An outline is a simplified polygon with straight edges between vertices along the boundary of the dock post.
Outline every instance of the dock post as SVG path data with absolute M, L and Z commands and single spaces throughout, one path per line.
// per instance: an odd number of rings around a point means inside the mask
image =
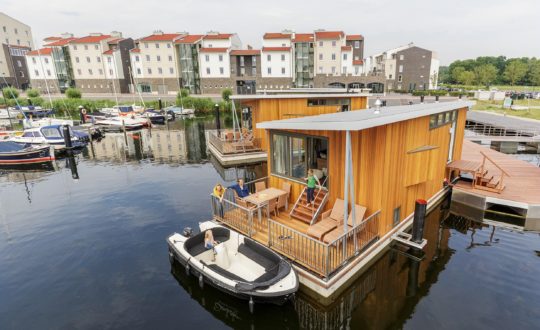
M 158 100 L 158 106 L 159 110 L 162 110 L 162 101 L 160 97 Z
M 436 95 L 435 98 L 435 103 L 439 103 L 439 95 Z
M 417 294 L 418 286 L 418 276 L 419 272 L 420 262 L 419 260 L 414 258 L 410 258 L 409 261 L 409 267 L 407 283 L 406 294 L 407 297 L 413 297 Z M 413 250 L 412 253 L 418 253 Z
M 216 127 L 218 134 L 218 136 L 220 136 L 220 132 L 221 128 L 220 119 L 219 105 L 216 103 L 214 107 L 216 119 Z
M 422 243 L 424 227 L 427 205 L 427 201 L 422 199 L 417 199 L 415 205 L 415 209 L 413 222 L 412 233 L 412 241 L 419 244 Z
M 63 125 L 62 130 L 63 130 L 63 134 L 65 146 L 67 153 L 71 153 L 72 148 L 72 144 L 69 127 L 68 125 Z
M 87 131 L 89 135 L 89 139 L 90 147 L 93 159 L 94 157 L 95 159 L 95 153 L 93 143 L 93 139 L 91 131 L 91 130 L 90 126 L 87 130 Z
M 423 104 L 424 102 L 424 100 L 425 96 L 423 95 L 421 95 L 420 98 L 420 103 Z
M 122 125 L 125 142 L 126 147 L 128 143 L 126 129 L 125 124 L 125 120 L 122 120 Z

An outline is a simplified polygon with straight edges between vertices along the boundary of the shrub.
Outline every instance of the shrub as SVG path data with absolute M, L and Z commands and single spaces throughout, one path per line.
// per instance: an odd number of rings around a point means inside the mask
M 80 99 L 82 95 L 82 94 L 79 89 L 73 88 L 67 88 L 65 92 L 66 97 L 70 99 Z
M 412 92 L 412 95 L 415 96 L 426 96 L 430 93 L 428 91 L 422 90 L 416 90 Z
M 230 101 L 230 97 L 232 94 L 232 90 L 228 88 L 226 88 L 222 90 L 221 94 L 224 101 L 228 102 Z
M 463 91 L 453 91 L 449 92 L 449 95 L 455 97 L 464 96 L 468 94 L 467 92 Z
M 429 95 L 434 96 L 445 96 L 449 93 L 445 90 L 430 90 L 429 93 Z
M 18 98 L 19 96 L 19 92 L 16 88 L 10 87 L 6 87 L 2 89 L 2 92 L 5 98 L 8 99 Z
M 34 98 L 39 97 L 40 94 L 38 90 L 36 89 L 30 89 L 26 91 L 26 95 L 31 98 Z
M 180 97 L 184 98 L 188 97 L 190 93 L 189 89 L 186 88 L 182 88 L 177 94 L 177 98 L 181 98 Z

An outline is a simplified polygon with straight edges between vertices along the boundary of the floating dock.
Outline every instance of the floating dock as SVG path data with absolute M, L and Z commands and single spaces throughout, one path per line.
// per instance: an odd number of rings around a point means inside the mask
M 475 188 L 471 182 L 461 181 L 454 185 L 452 196 L 452 201 L 483 211 L 501 207 L 513 210 L 517 214 L 525 218 L 524 229 L 529 230 L 540 230 L 540 168 L 532 164 L 518 159 L 510 155 L 507 155 L 469 141 L 465 140 L 462 153 L 462 159 L 467 161 L 479 163 L 483 162 L 484 154 L 491 159 L 508 174 L 504 179 L 504 188 L 501 192 L 490 191 Z M 488 172 L 495 173 L 499 170 L 490 162 L 486 162 L 485 166 Z

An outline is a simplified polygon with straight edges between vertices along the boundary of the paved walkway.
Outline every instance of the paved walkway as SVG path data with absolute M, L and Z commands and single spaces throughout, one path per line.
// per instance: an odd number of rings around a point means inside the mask
M 467 120 L 477 122 L 483 124 L 494 126 L 499 128 L 503 128 L 515 130 L 528 131 L 540 133 L 540 120 L 528 119 L 524 119 L 512 116 L 505 116 L 482 111 L 469 111 L 467 114 Z

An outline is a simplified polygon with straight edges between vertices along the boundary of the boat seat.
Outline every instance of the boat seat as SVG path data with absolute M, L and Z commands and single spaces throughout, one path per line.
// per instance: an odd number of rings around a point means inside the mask
M 207 251 L 204 245 L 204 232 L 202 232 L 190 238 L 184 243 L 184 247 L 187 252 L 191 255 L 195 257 Z M 228 229 L 220 227 L 211 228 L 213 236 L 215 241 L 222 243 L 230 239 L 230 232 Z
M 239 281 L 247 281 L 237 275 L 230 272 L 225 269 L 222 268 L 216 264 L 209 264 L 209 265 L 203 262 L 208 268 L 223 276 L 232 280 Z
M 279 259 L 274 255 L 270 253 L 265 249 L 260 248 L 257 244 L 252 241 L 246 238 L 243 243 L 238 247 L 238 252 L 242 254 L 262 267 L 268 272 L 275 268 L 279 265 Z

